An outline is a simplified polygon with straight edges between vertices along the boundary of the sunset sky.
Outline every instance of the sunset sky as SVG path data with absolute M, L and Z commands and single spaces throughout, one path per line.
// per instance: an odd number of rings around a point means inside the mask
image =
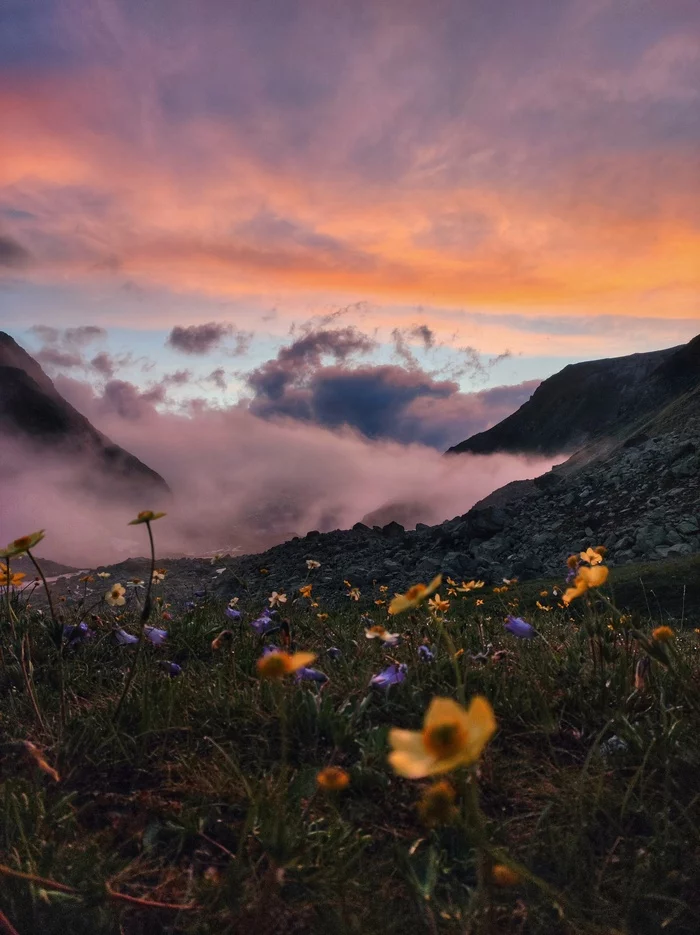
M 470 392 L 519 383 L 531 387 L 569 362 L 673 346 L 700 332 L 700 5 L 694 0 L 198 0 L 7 0 L 0 6 L 0 325 L 40 358 L 50 374 L 101 386 L 114 377 L 144 392 L 166 381 L 173 398 L 236 399 L 250 393 L 250 371 L 268 366 L 301 335 L 329 328 L 354 334 L 349 351 L 318 347 L 304 366 L 409 367 Z M 172 332 L 213 323 L 215 331 Z

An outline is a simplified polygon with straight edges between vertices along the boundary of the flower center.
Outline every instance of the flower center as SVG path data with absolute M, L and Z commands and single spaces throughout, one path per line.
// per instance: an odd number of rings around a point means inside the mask
M 426 589 L 426 586 L 423 584 L 416 584 L 409 588 L 410 589 L 406 592 L 406 596 L 409 600 L 413 600 L 420 596 Z
M 424 731 L 423 736 L 423 742 L 427 750 L 437 758 L 444 759 L 453 756 L 463 749 L 466 744 L 468 736 L 466 729 L 457 722 L 444 723 Z

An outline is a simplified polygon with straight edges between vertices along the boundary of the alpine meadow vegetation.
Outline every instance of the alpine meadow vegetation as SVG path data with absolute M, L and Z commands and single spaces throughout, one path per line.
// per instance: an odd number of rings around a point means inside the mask
M 514 577 L 494 586 L 440 576 L 392 596 L 378 579 L 370 592 L 338 579 L 344 609 L 324 605 L 314 581 L 323 569 L 322 555 L 305 559 L 305 584 L 270 594 L 263 606 L 250 598 L 246 581 L 224 601 L 203 589 L 175 599 L 167 570 L 157 567 L 157 512 L 143 511 L 132 523 L 144 527 L 151 558 L 149 579 L 113 580 L 107 572 L 84 574 L 71 600 L 55 599 L 34 551 L 45 531 L 18 538 L 0 553 L 0 932 L 23 935 L 150 935 L 154 933 L 358 933 L 593 935 L 689 935 L 700 930 L 700 630 L 618 608 L 606 549 L 595 544 L 571 556 L 558 581 L 541 582 L 535 594 Z M 29 555 L 37 576 L 11 570 L 19 555 Z

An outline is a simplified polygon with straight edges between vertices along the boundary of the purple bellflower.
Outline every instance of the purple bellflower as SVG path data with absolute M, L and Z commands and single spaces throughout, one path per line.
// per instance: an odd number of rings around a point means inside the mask
M 517 618 L 509 615 L 504 625 L 505 629 L 515 636 L 522 639 L 531 639 L 537 635 L 537 630 L 521 618 Z
M 387 688 L 394 684 L 398 684 L 404 681 L 406 677 L 407 667 L 404 663 L 400 665 L 392 665 L 387 668 L 377 675 L 373 676 L 370 681 L 370 685 L 382 688 Z

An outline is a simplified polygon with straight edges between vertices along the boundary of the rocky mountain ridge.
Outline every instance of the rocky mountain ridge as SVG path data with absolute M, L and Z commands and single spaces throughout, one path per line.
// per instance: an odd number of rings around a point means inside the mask
M 67 460 L 88 486 L 99 485 L 103 479 L 118 486 L 113 493 L 123 496 L 126 488 L 150 497 L 168 495 L 169 489 L 164 479 L 152 469 L 98 431 L 90 422 L 61 396 L 37 362 L 7 334 L 0 332 L 0 438 L 17 440 L 25 447 L 39 455 L 59 456 Z M 2 460 L 4 470 L 10 469 Z

